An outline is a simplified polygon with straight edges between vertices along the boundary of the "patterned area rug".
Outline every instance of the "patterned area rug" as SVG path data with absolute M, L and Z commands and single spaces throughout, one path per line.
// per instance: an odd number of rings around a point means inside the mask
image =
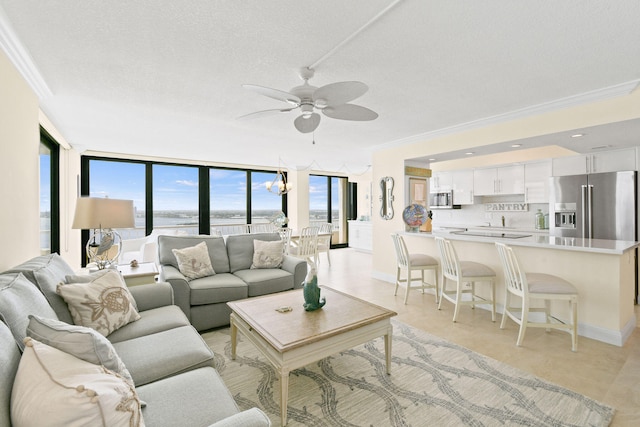
M 396 321 L 392 321 L 394 328 L 391 376 L 385 373 L 384 346 L 382 337 L 290 373 L 288 416 L 288 426 L 608 426 L 615 412 L 613 408 L 504 364 Z M 203 334 L 204 338 L 216 355 L 216 367 L 242 410 L 257 406 L 268 414 L 274 426 L 280 425 L 279 406 L 279 379 L 273 368 L 251 343 L 239 334 L 237 358 L 231 361 L 229 328 Z

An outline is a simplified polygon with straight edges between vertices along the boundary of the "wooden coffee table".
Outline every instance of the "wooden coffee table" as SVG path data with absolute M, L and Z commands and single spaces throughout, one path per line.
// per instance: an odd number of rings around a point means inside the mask
M 386 372 L 390 375 L 392 328 L 390 320 L 397 313 L 329 288 L 322 286 L 320 295 L 326 298 L 326 305 L 321 309 L 307 313 L 303 308 L 304 298 L 301 289 L 227 303 L 232 311 L 230 318 L 231 330 L 232 359 L 236 358 L 237 330 L 250 340 L 274 366 L 279 373 L 281 382 L 281 418 L 283 427 L 287 422 L 287 407 L 289 374 L 292 370 L 297 369 L 341 351 L 347 350 L 381 336 L 385 338 Z M 280 312 L 276 310 L 283 307 L 291 307 L 291 311 Z

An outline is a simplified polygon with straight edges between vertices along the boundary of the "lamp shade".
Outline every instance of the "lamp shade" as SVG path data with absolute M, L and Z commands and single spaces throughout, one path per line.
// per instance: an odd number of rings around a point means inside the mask
M 119 228 L 133 228 L 135 224 L 133 201 L 129 200 L 87 197 L 79 197 L 77 201 L 72 229 L 96 229 Z

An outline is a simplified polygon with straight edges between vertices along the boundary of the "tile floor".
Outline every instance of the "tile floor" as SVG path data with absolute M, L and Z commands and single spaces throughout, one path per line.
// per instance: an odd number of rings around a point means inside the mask
M 571 352 L 570 335 L 559 331 L 546 332 L 542 329 L 528 329 L 522 348 L 515 345 L 518 329 L 515 323 L 508 321 L 504 331 L 499 328 L 501 314 L 493 324 L 489 311 L 462 306 L 457 323 L 452 322 L 453 306 L 445 300 L 441 311 L 437 310 L 434 295 L 412 289 L 407 306 L 403 304 L 404 288 L 399 289 L 397 296 L 393 296 L 394 284 L 371 278 L 371 255 L 348 248 L 331 250 L 332 265 L 328 266 L 325 255 L 321 255 L 318 276 L 319 284 L 329 286 L 396 311 L 398 320 L 468 348 L 615 407 L 617 412 L 611 426 L 640 426 L 640 327 L 635 331 L 623 347 L 618 347 L 582 337 L 579 338 L 578 353 Z M 640 319 L 640 308 L 636 305 L 636 316 Z

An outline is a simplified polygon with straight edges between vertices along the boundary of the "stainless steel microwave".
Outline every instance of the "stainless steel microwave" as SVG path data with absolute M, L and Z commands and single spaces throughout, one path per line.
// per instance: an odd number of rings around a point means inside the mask
M 439 192 L 431 193 L 429 197 L 429 209 L 453 209 L 460 208 L 460 205 L 454 205 L 453 194 L 450 190 L 447 192 Z

